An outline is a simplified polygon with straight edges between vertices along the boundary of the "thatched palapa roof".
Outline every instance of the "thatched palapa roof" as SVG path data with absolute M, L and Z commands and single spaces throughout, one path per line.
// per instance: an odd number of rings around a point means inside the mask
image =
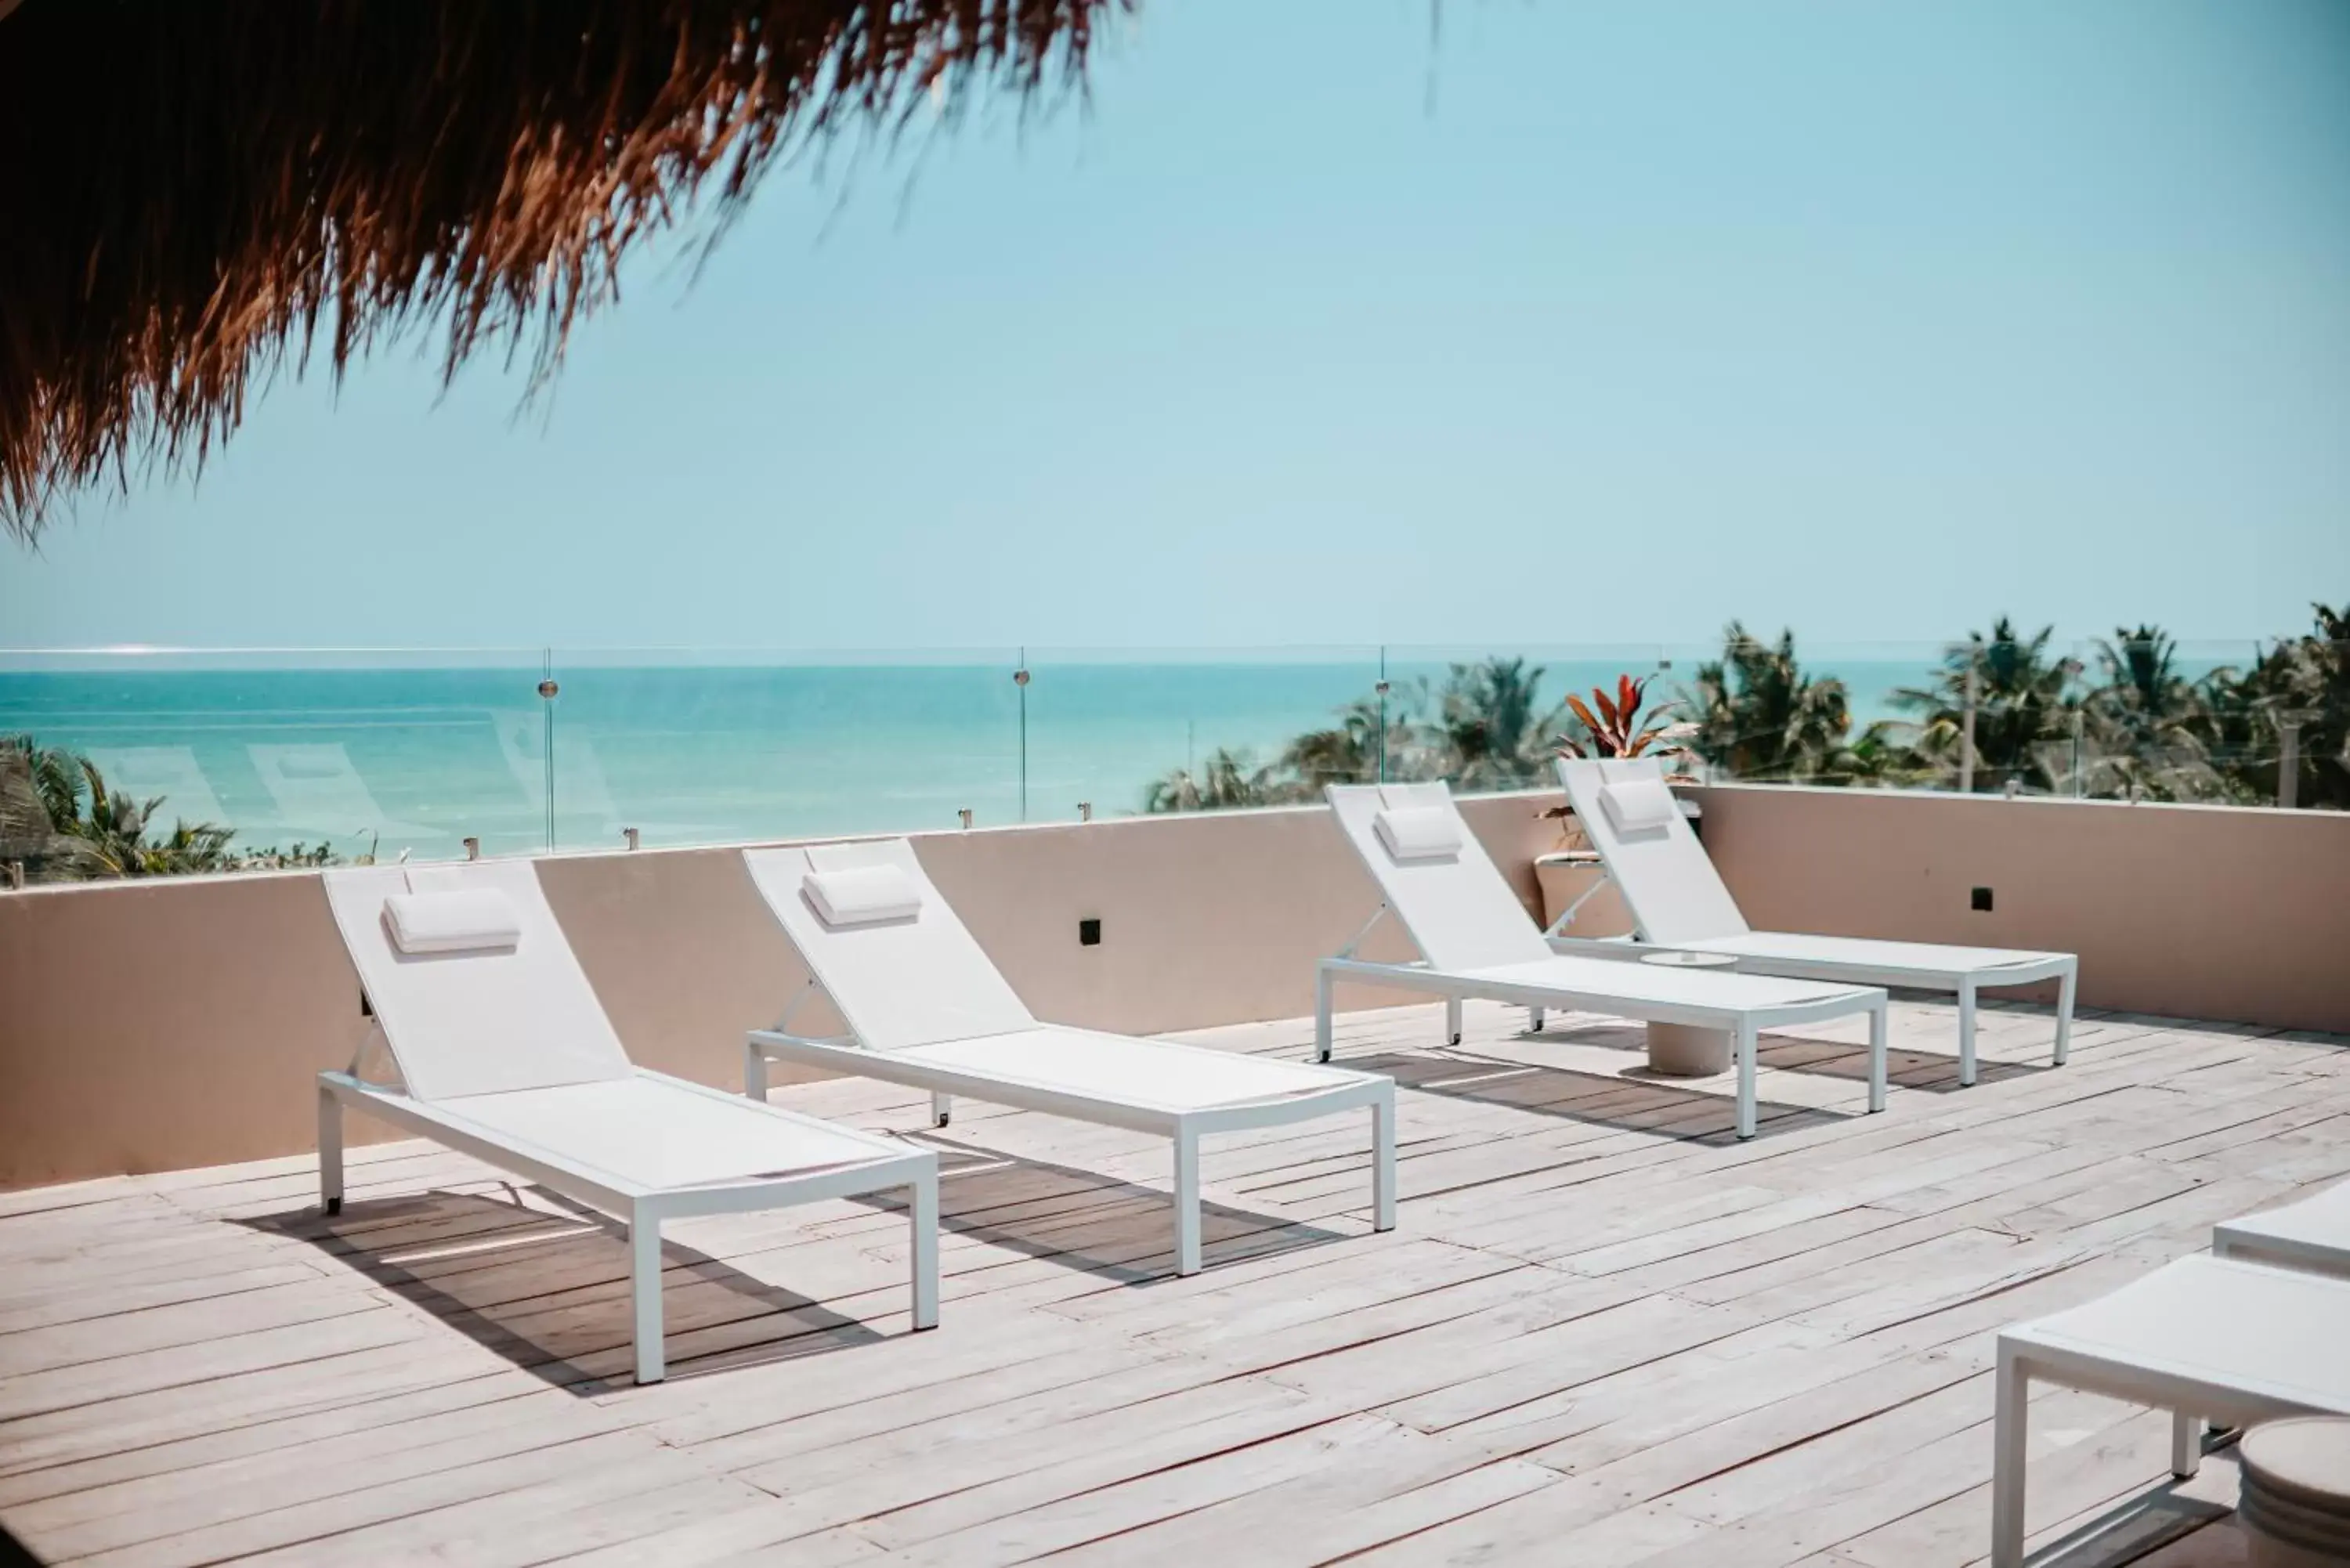
M 632 244 L 700 209 L 718 223 L 780 156 L 852 124 L 892 130 L 930 96 L 954 106 L 972 89 L 1076 86 L 1105 12 L 1132 0 L 0 0 L 0 529 L 29 541 L 63 502 L 96 483 L 126 483 L 149 461 L 193 465 L 234 429 L 256 381 L 323 335 L 335 371 L 374 342 L 424 323 L 446 330 L 444 374 L 481 349 L 524 355 L 541 379 L 554 368 L 574 319 L 613 297 L 617 259 Z

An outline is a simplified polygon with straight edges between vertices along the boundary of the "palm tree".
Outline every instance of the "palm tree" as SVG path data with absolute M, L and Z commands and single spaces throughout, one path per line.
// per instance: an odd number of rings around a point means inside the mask
M 1152 813 L 1224 809 L 1277 804 L 1289 793 L 1273 780 L 1271 769 L 1256 765 L 1250 751 L 1220 748 L 1209 754 L 1204 767 L 1196 774 L 1188 768 L 1178 768 L 1149 786 L 1144 809 Z
M 2004 615 L 1997 618 L 1989 638 L 1970 630 L 1967 641 L 1949 646 L 1931 686 L 1897 690 L 1894 705 L 1917 714 L 1908 743 L 1920 763 L 1934 775 L 1954 784 L 1960 773 L 1969 698 L 1972 698 L 1974 750 L 1973 787 L 1979 791 L 2022 787 L 2054 792 L 2067 768 L 2076 702 L 2067 692 L 2078 665 L 2049 654 L 2053 626 L 2025 638 Z
M 2315 604 L 2313 634 L 2282 640 L 2257 653 L 2250 668 L 2217 670 L 2203 681 L 2201 732 L 2229 795 L 2248 802 L 2272 802 L 2280 798 L 2285 735 L 2291 730 L 2296 756 L 2293 797 L 2299 806 L 2350 809 L 2350 605 L 2339 609 Z
M 1377 696 L 1359 698 L 1336 711 L 1337 724 L 1297 736 L 1286 746 L 1274 765 L 1291 776 L 1289 786 L 1300 798 L 1317 798 L 1325 785 L 1437 776 L 1430 767 L 1426 737 L 1419 717 L 1429 702 L 1425 678 L 1399 682 L 1389 692 L 1384 709 Z M 1379 765 L 1383 747 L 1387 766 Z
M 2084 793 L 2159 799 L 2210 799 L 2223 793 L 2220 780 L 2210 765 L 2202 734 L 2205 704 L 2196 686 L 2177 671 L 2175 640 L 2158 626 L 2142 625 L 2135 628 L 2116 628 L 2114 640 L 2097 642 L 2097 659 L 2104 680 L 2082 702 L 2085 756 L 2079 781 Z
M 1476 664 L 1453 664 L 1439 708 L 1437 723 L 1449 764 L 1443 770 L 1463 789 L 1499 789 L 1519 785 L 1540 779 L 1547 763 L 1543 736 L 1556 724 L 1536 711 L 1543 667 L 1527 668 L 1524 659 L 1494 657 Z
M 58 748 L 42 748 L 27 734 L 6 741 L 5 750 L 23 758 L 36 794 L 55 835 L 78 841 L 83 851 L 77 860 L 84 876 L 133 877 L 232 870 L 237 864 L 228 848 L 234 829 L 210 824 L 178 822 L 167 839 L 150 841 L 147 829 L 166 801 L 161 795 L 140 802 L 109 790 L 99 768 L 90 758 Z
M 1841 680 L 1806 676 L 1801 670 L 1791 628 L 1773 646 L 1758 641 L 1735 619 L 1726 628 L 1721 659 L 1699 665 L 1692 685 L 1680 691 L 1679 705 L 1691 715 L 1690 748 L 1711 764 L 1741 780 L 1808 779 L 1828 771 L 1852 725 L 1846 691 Z

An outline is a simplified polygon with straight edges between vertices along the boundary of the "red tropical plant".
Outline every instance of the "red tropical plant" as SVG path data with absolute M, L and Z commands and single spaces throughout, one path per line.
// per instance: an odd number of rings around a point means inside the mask
M 1668 701 L 1644 719 L 1641 712 L 1649 679 L 1621 675 L 1612 701 L 1604 686 L 1593 689 L 1589 704 L 1572 693 L 1565 701 L 1586 731 L 1582 738 L 1561 735 L 1556 742 L 1561 753 L 1576 757 L 1625 758 L 1640 756 L 1659 741 L 1676 739 L 1681 729 L 1665 720 L 1674 705 Z M 1679 749 L 1675 747 L 1659 747 L 1659 752 Z

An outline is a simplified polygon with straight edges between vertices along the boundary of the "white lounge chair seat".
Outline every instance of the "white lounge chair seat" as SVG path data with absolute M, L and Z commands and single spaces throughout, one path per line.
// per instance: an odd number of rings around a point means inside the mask
M 848 1039 L 820 1039 L 789 1033 L 786 1020 L 745 1039 L 745 1094 L 764 1103 L 770 1059 L 930 1090 L 936 1124 L 946 1125 L 954 1095 L 1166 1137 L 1174 1146 L 1177 1271 L 1194 1274 L 1201 1266 L 1198 1140 L 1208 1134 L 1305 1120 L 1367 1107 L 1373 1116 L 1373 1228 L 1386 1231 L 1395 1225 L 1394 1084 L 1382 1076 L 1042 1023 L 1028 1011 L 929 880 L 910 842 L 898 840 L 743 852 L 754 882 L 853 1032 Z M 860 901 L 844 912 L 838 895 Z
M 1316 1056 L 1330 1060 L 1334 982 L 1341 980 L 1442 995 L 1447 1001 L 1446 1039 L 1459 1044 L 1462 999 L 1493 1000 L 1530 1008 L 1537 1028 L 1544 1007 L 1574 1008 L 1646 1021 L 1721 1030 L 1733 1037 L 1738 1073 L 1736 1136 L 1752 1138 L 1756 1129 L 1756 1039 L 1762 1029 L 1864 1013 L 1870 1017 L 1869 1110 L 1884 1109 L 1887 993 L 1872 987 L 1694 971 L 1555 952 L 1459 814 L 1446 784 L 1327 785 L 1333 816 L 1385 896 L 1372 924 L 1392 910 L 1424 955 L 1422 963 L 1378 963 L 1353 956 L 1353 946 L 1317 966 Z
M 1657 948 L 1727 954 L 1746 972 L 1953 992 L 1960 1007 L 1960 1082 L 1970 1085 L 1978 1079 L 1975 1018 L 1978 991 L 2057 980 L 2060 991 L 2053 1062 L 2066 1060 L 2079 962 L 2074 954 L 1752 929 L 1685 818 L 1676 809 L 1644 826 L 1625 827 L 1623 801 L 1648 798 L 1665 789 L 1662 765 L 1657 759 L 1560 760 L 1557 771 L 1582 830 L 1598 854 L 1635 921 L 1635 941 Z M 1553 936 L 1560 951 L 1588 952 L 1622 948 L 1621 940 Z
M 2008 974 L 2000 983 L 2026 983 L 2013 977 L 2014 971 L 2033 971 L 2033 978 L 2046 978 L 2041 971 L 2073 961 L 2066 955 L 1873 939 L 1772 931 L 1751 931 L 1688 944 L 1697 950 L 1731 954 L 1757 961 L 1755 972 L 1788 973 L 1813 969 L 1836 971 L 1836 977 L 1862 971 L 1896 977 L 1886 983 L 1914 984 L 1913 975 L 1926 974 L 1955 980 L 1960 977 Z
M 667 1219 L 768 1209 L 903 1188 L 910 1191 L 914 1327 L 933 1327 L 938 1312 L 936 1155 L 631 1065 L 549 909 L 530 863 L 513 861 L 446 867 L 362 867 L 324 873 L 327 896 L 401 1085 L 369 1083 L 354 1070 L 319 1075 L 320 1190 L 328 1213 L 339 1212 L 343 1197 L 342 1116 L 347 1107 L 424 1136 L 560 1192 L 626 1223 L 630 1244 L 635 1374 L 641 1384 L 664 1376 L 660 1226 Z M 461 894 L 505 918 L 493 946 L 470 950 L 441 932 L 433 948 L 402 951 L 396 912 L 442 894 Z
M 468 1127 L 521 1150 L 540 1149 L 608 1179 L 616 1191 L 651 1192 L 701 1189 L 784 1175 L 806 1175 L 869 1164 L 876 1156 L 875 1138 L 804 1116 L 762 1116 L 740 1096 L 640 1069 L 627 1078 L 479 1096 L 435 1103 L 435 1111 L 449 1126 Z M 895 1147 L 887 1150 L 893 1158 L 915 1151 Z
M 1774 1012 L 1825 1005 L 1842 1010 L 1825 1016 L 1840 1016 L 1851 1010 L 1852 987 L 1724 973 L 1693 974 L 1689 971 L 1567 955 L 1555 955 L 1539 960 L 1457 971 L 1463 978 L 1488 984 L 1548 993 L 1548 1004 L 1579 1006 L 1596 1012 L 1620 1013 L 1627 1003 L 1666 1010 L 1692 1009 L 1706 1015 L 1705 1021 L 1747 1012 Z M 1696 988 L 1689 983 L 1693 978 L 1710 982 Z
M 2350 1277 L 2350 1179 L 2312 1196 L 2281 1207 L 2222 1222 L 2214 1226 L 2212 1249 L 2215 1255 Z
M 1998 1336 L 1994 1432 L 1992 1568 L 2021 1568 L 2023 1556 L 2027 1413 L 2032 1382 L 2043 1381 L 2173 1412 L 2172 1470 L 2181 1478 L 2194 1475 L 2199 1462 L 2201 1420 L 2241 1426 L 2283 1415 L 2350 1414 L 2350 1282 L 2226 1259 L 2191 1257 L 2177 1261 L 2092 1303 L 2004 1330 Z
M 1107 1105 L 1159 1110 L 1170 1116 L 1262 1104 L 1274 1105 L 1326 1092 L 1335 1082 L 1328 1073 L 1309 1066 L 1168 1042 L 1048 1025 L 1035 1030 L 905 1048 L 897 1055 L 945 1071 L 968 1073 L 990 1085 L 1020 1086 L 1095 1099 Z

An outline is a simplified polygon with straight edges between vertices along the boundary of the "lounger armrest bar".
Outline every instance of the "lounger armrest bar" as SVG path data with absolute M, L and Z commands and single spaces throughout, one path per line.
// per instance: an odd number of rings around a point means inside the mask
M 936 1173 L 937 1157 L 931 1151 L 910 1149 L 895 1157 L 804 1173 L 788 1173 L 701 1187 L 667 1189 L 640 1200 L 639 1209 L 650 1209 L 664 1220 L 751 1211 L 777 1207 L 779 1198 L 795 1204 L 850 1197 L 915 1184 Z
M 785 1045 L 806 1044 L 827 1045 L 846 1049 L 867 1050 L 862 1042 L 852 1033 L 827 1036 L 806 1036 L 777 1028 L 750 1031 L 746 1038 L 753 1044 L 763 1046 L 770 1044 Z

